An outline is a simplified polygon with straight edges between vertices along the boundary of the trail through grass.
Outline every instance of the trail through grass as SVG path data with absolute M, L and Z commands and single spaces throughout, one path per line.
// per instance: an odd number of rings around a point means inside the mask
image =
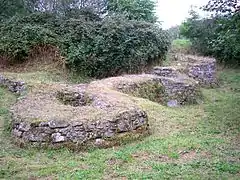
M 0 141 L 1 145 L 0 150 L 0 179 L 109 179 L 216 179 L 239 179 L 240 175 L 240 116 L 239 112 L 240 106 L 240 74 L 239 70 L 225 70 L 220 73 L 221 83 L 221 87 L 214 89 L 203 89 L 205 99 L 203 104 L 192 106 L 187 106 L 179 108 L 171 108 L 165 107 L 147 100 L 136 98 L 136 101 L 149 113 L 150 121 L 151 135 L 143 140 L 120 146 L 107 149 L 90 150 L 86 152 L 75 152 L 65 149 L 56 150 L 42 149 L 22 149 L 12 144 L 11 139 L 7 132 L 3 132 L 4 121 L 6 126 L 10 120 L 9 109 L 10 105 L 15 102 L 15 97 L 4 89 L 0 87 L 0 116 L 1 134 Z

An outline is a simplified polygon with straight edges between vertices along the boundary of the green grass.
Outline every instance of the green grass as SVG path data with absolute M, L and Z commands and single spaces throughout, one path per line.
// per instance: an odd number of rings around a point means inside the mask
M 53 73 L 54 72 L 35 71 L 37 72 L 14 73 L 10 72 L 12 73 L 7 72 L 1 73 L 5 76 L 12 79 L 22 80 L 28 84 L 28 85 L 43 84 L 63 83 L 87 83 L 94 79 L 92 79 L 88 78 L 73 72 L 69 73 L 57 72 L 57 71 Z
M 192 42 L 191 44 L 190 40 L 186 39 L 177 39 L 173 40 L 170 52 L 176 53 L 175 52 L 181 53 L 188 54 L 194 53 L 192 51 L 191 45 L 192 47 Z
M 221 87 L 214 89 L 203 89 L 205 100 L 203 104 L 178 108 L 170 108 L 145 100 L 136 98 L 136 101 L 149 113 L 150 121 L 151 135 L 143 140 L 108 149 L 98 149 L 81 152 L 73 152 L 66 149 L 55 150 L 43 149 L 22 149 L 12 144 L 11 140 L 5 132 L 0 137 L 0 179 L 92 179 L 201 179 L 239 179 L 240 173 L 240 116 L 239 112 L 240 106 L 240 74 L 239 70 L 233 70 L 229 69 L 221 71 L 220 76 Z M 8 110 L 11 104 L 15 101 L 15 97 L 9 93 L 4 89 L 0 88 L 0 112 L 1 128 L 4 122 L 10 121 L 9 111 Z
M 192 48 L 191 49 L 192 44 L 190 40 L 186 39 L 176 39 L 172 41 L 171 47 L 166 58 L 162 63 L 164 63 L 161 65 L 166 66 L 170 66 L 172 64 L 172 60 L 176 61 L 175 60 L 175 55 L 176 53 L 187 54 L 194 54 L 194 52 Z
M 175 39 L 172 43 L 172 47 L 176 49 L 186 49 L 190 48 L 191 44 L 190 40 L 186 39 Z

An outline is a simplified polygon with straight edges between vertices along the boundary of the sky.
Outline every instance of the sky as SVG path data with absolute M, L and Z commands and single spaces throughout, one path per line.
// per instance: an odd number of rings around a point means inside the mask
M 181 24 L 188 16 L 188 13 L 191 6 L 192 5 L 200 6 L 205 5 L 207 4 L 209 0 L 156 0 L 158 1 L 156 10 L 157 16 L 158 16 L 160 21 L 164 21 L 162 23 L 162 27 L 165 29 L 172 27 L 172 26 Z

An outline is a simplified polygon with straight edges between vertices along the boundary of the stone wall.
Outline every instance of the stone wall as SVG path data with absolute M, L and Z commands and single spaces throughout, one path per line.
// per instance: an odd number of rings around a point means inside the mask
M 200 85 L 205 87 L 209 87 L 217 85 L 217 77 L 216 73 L 217 69 L 216 59 L 207 57 L 197 56 L 180 54 L 176 54 L 176 61 L 172 61 L 171 64 L 174 68 L 177 71 L 185 74 L 191 78 L 195 79 Z
M 212 58 L 195 56 L 190 55 L 176 54 L 176 61 L 172 61 L 172 66 L 166 67 L 155 67 L 152 73 L 158 77 L 162 84 L 164 88 L 164 92 L 166 96 L 166 101 L 168 106 L 173 107 L 180 105 L 196 103 L 202 96 L 199 87 L 209 87 L 217 85 L 216 68 L 216 60 Z
M 0 86 L 2 86 L 8 88 L 9 90 L 10 91 L 17 94 L 21 94 L 22 92 L 26 90 L 26 87 L 24 82 L 22 81 L 17 81 L 11 80 L 8 78 L 7 78 L 0 74 Z
M 198 100 L 201 95 L 198 82 L 184 74 L 180 73 L 176 68 L 172 67 L 155 67 L 153 71 L 153 74 L 157 76 L 158 79 L 161 83 L 164 88 L 165 104 L 170 107 L 174 107 L 187 104 L 195 104 L 199 101 Z
M 57 120 L 53 121 L 35 123 L 27 122 L 18 122 L 18 120 L 13 123 L 13 130 L 12 132 L 15 137 L 23 139 L 26 142 L 33 142 L 53 144 L 56 143 L 69 143 L 81 145 L 90 141 L 97 146 L 104 146 L 107 142 L 107 138 L 111 138 L 119 134 L 127 132 L 131 132 L 140 128 L 143 131 L 147 131 L 148 127 L 147 118 L 147 114 L 143 111 L 135 109 L 135 110 L 128 111 L 122 112 L 117 115 L 110 121 L 107 120 L 103 121 L 88 122 L 84 121 L 74 121 L 70 122 Z
M 153 71 L 153 75 L 154 74 L 158 76 L 168 77 L 172 77 L 176 78 L 178 75 L 178 74 L 177 70 L 173 67 L 154 67 Z
M 159 78 L 164 87 L 164 91 L 166 99 L 165 103 L 166 103 L 167 106 L 172 107 L 176 107 L 182 105 L 193 104 L 197 104 L 201 95 L 200 90 L 198 84 L 194 81 L 190 81 L 189 79 L 173 78 L 161 77 Z
M 196 61 L 193 63 L 189 63 L 187 66 L 187 72 L 188 76 L 198 81 L 200 85 L 207 86 L 217 85 L 216 70 L 216 60 L 212 58 L 205 58 L 199 59 L 199 57 L 193 56 L 188 56 L 186 57 L 192 61 Z
M 88 85 L 84 84 L 80 85 L 67 85 L 59 84 L 53 88 L 37 89 L 28 93 L 28 95 L 20 99 L 11 109 L 13 122 L 12 133 L 14 137 L 26 143 L 43 145 L 42 144 L 57 146 L 61 144 L 69 146 L 76 145 L 81 148 L 89 144 L 92 146 L 101 147 L 111 146 L 111 143 L 116 143 L 112 139 L 118 139 L 122 136 L 128 134 L 132 136 L 145 136 L 148 132 L 149 128 L 148 121 L 148 117 L 145 111 L 140 108 L 128 97 L 122 97 L 122 94 L 113 90 L 111 95 L 110 89 L 100 89 L 99 85 L 102 83 L 92 83 L 95 85 Z M 89 87 L 94 89 L 89 90 Z

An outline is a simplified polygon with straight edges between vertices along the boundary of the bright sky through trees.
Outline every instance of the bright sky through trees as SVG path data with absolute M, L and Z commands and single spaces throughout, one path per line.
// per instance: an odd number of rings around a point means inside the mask
M 179 24 L 188 16 L 188 12 L 192 4 L 193 5 L 199 6 L 206 5 L 208 2 L 208 0 L 157 0 L 158 2 L 158 6 L 156 10 L 158 16 L 160 21 L 164 21 L 162 23 L 164 29 L 169 28 L 172 26 Z

